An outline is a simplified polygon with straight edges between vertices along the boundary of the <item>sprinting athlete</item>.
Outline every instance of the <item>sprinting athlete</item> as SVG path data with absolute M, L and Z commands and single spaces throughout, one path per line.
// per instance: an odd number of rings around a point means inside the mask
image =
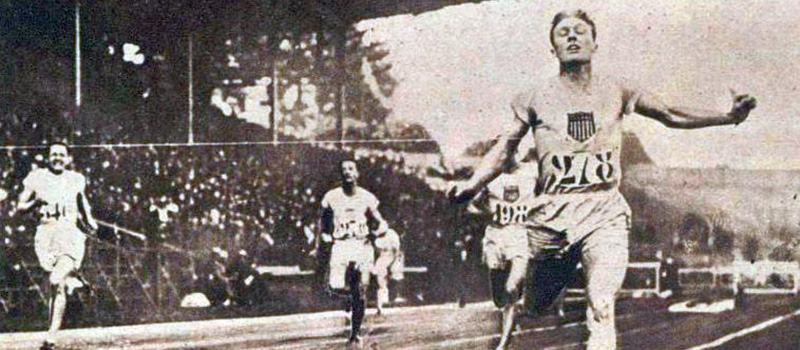
M 502 310 L 501 338 L 497 350 L 507 349 L 513 328 L 516 306 L 521 294 L 522 282 L 526 276 L 529 258 L 528 231 L 524 226 L 530 211 L 530 198 L 534 195 L 533 186 L 535 179 L 534 175 L 521 171 L 520 166 L 516 165 L 490 183 L 482 193 L 485 205 L 484 210 L 491 214 L 491 221 L 486 227 L 483 242 L 483 260 L 489 269 L 490 287 L 495 305 Z
M 670 128 L 689 129 L 738 124 L 744 121 L 756 104 L 755 97 L 734 94 L 730 112 L 707 111 L 666 105 L 657 97 L 620 79 L 592 74 L 592 57 L 597 49 L 595 24 L 584 11 L 560 12 L 553 18 L 550 36 L 552 51 L 560 63 L 559 75 L 534 84 L 530 90 L 518 95 L 511 104 L 514 122 L 499 139 L 497 145 L 487 154 L 466 185 L 452 187 L 451 195 L 455 203 L 467 202 L 482 188 L 499 175 L 507 159 L 516 153 L 521 139 L 530 131 L 534 138 L 540 171 L 535 184 L 536 195 L 534 207 L 526 222 L 527 228 L 541 235 L 565 235 L 570 247 L 579 252 L 587 283 L 587 326 L 589 331 L 588 350 L 615 349 L 617 344 L 614 317 L 615 296 L 622 284 L 628 261 L 628 235 L 630 227 L 630 209 L 619 191 L 621 176 L 620 159 L 623 119 L 628 115 L 635 113 L 658 121 Z
M 377 255 L 374 265 L 373 274 L 375 275 L 378 288 L 377 293 L 377 313 L 382 316 L 384 305 L 390 301 L 390 282 L 394 282 L 393 290 L 395 290 L 398 299 L 402 299 L 402 284 L 404 277 L 404 254 L 402 249 L 400 235 L 393 229 L 388 229 L 384 234 L 375 238 L 374 244 Z
M 80 229 L 96 231 L 98 226 L 91 214 L 91 207 L 85 195 L 86 180 L 84 176 L 66 168 L 72 161 L 65 144 L 55 143 L 49 147 L 48 168 L 32 170 L 23 181 L 23 190 L 20 195 L 17 210 L 24 211 L 37 209 L 41 217 L 36 232 L 34 244 L 35 252 L 42 268 L 49 273 L 50 291 L 50 327 L 41 350 L 52 350 L 55 346 L 57 332 L 61 326 L 67 302 L 66 297 L 75 288 L 80 288 L 83 284 L 77 277 L 76 272 L 80 267 L 85 251 L 85 235 Z
M 371 234 L 382 235 L 387 229 L 387 225 L 379 211 L 379 200 L 367 190 L 357 185 L 359 174 L 356 163 L 350 160 L 341 163 L 342 185 L 326 193 L 322 201 L 322 233 L 330 235 L 333 239 L 330 255 L 328 275 L 328 287 L 334 294 L 348 297 L 347 311 L 352 313 L 349 345 L 354 346 L 361 346 L 360 329 L 364 318 L 366 306 L 366 294 L 370 279 L 370 275 L 374 260 L 374 249 L 369 238 Z M 374 233 L 370 231 L 369 225 L 370 219 L 377 222 L 377 228 Z M 359 288 L 352 288 L 353 282 L 357 282 Z

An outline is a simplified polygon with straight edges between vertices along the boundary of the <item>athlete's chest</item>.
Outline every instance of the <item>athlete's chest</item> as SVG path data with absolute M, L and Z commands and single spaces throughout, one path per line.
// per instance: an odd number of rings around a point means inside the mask
M 538 144 L 544 143 L 573 148 L 582 146 L 589 147 L 594 143 L 602 143 L 610 137 L 614 137 L 620 131 L 624 108 L 621 90 L 612 86 L 596 86 L 589 91 L 575 91 L 556 86 L 544 90 L 537 100 L 535 108 L 536 114 L 536 124 L 534 132 Z
M 524 201 L 534 194 L 531 184 L 536 180 L 533 177 L 529 178 L 525 176 L 502 174 L 488 186 L 488 198 L 492 203 L 496 203 L 500 202 L 504 204 L 512 205 L 518 202 Z
M 333 203 L 332 208 L 334 212 L 337 216 L 346 217 L 350 218 L 351 217 L 363 216 L 367 212 L 368 205 L 364 199 L 359 197 L 347 197 L 343 196 Z
M 49 173 L 42 176 L 36 182 L 34 190 L 36 191 L 38 196 L 48 201 L 53 201 L 67 199 L 74 200 L 79 192 L 82 190 L 78 180 L 66 174 L 60 175 L 54 175 Z

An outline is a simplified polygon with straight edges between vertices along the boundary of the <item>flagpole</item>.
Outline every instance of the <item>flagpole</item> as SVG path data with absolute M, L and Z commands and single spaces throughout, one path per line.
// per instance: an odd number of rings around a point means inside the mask
M 188 76 L 189 80 L 188 89 L 188 129 L 188 144 L 194 144 L 193 125 L 193 38 L 191 33 L 189 34 L 188 49 Z
M 80 2 L 76 0 L 75 5 L 75 106 L 80 107 L 82 103 L 81 86 L 81 49 L 80 16 Z

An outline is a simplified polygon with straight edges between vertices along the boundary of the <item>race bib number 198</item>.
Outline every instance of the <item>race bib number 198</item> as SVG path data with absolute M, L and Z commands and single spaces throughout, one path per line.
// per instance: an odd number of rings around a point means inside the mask
M 493 219 L 495 223 L 504 226 L 512 224 L 523 224 L 527 221 L 529 210 L 529 206 L 522 204 L 510 204 L 496 203 L 494 210 Z

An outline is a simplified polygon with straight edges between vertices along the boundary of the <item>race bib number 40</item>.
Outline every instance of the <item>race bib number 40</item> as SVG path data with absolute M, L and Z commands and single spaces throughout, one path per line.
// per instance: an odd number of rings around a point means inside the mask
M 551 158 L 551 164 L 553 172 L 548 182 L 554 186 L 547 186 L 551 188 L 571 189 L 586 188 L 591 186 L 608 184 L 614 181 L 618 171 L 615 167 L 612 157 L 613 153 L 610 151 L 595 153 L 578 153 L 563 155 L 553 155 Z

